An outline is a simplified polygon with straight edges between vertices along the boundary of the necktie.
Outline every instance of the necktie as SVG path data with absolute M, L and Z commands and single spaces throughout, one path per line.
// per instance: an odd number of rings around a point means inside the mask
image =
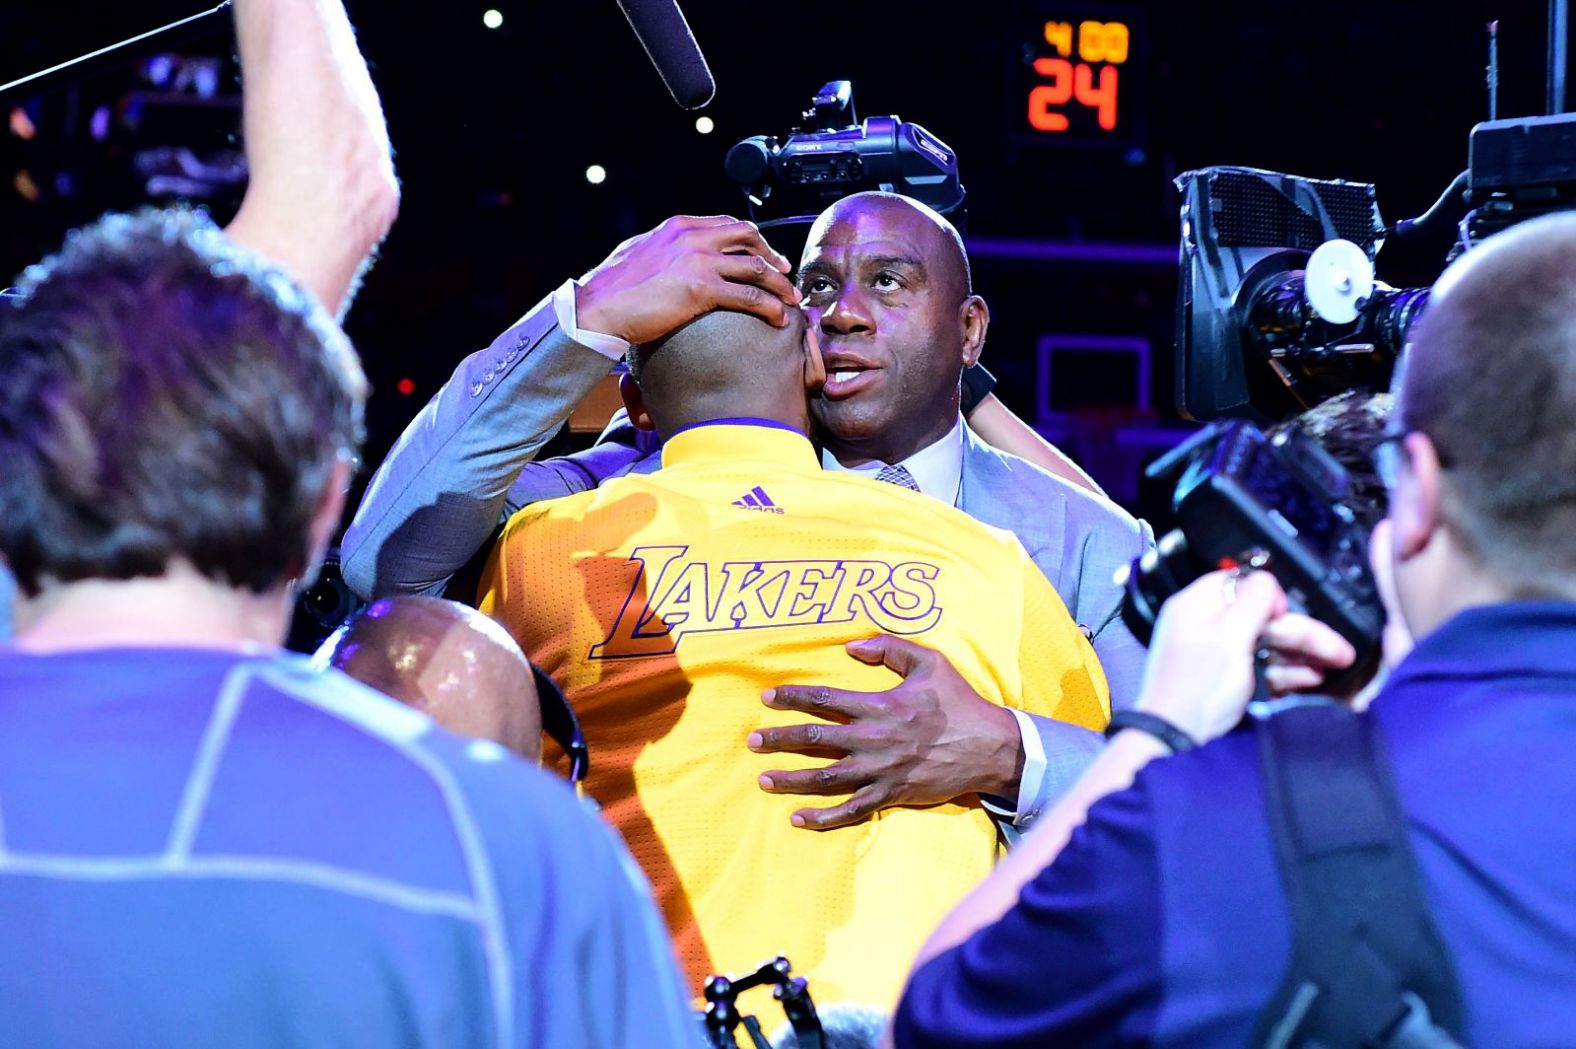
M 883 467 L 877 474 L 875 479 L 879 481 L 894 484 L 915 491 L 920 491 L 919 486 L 908 469 L 901 465 L 889 465 Z

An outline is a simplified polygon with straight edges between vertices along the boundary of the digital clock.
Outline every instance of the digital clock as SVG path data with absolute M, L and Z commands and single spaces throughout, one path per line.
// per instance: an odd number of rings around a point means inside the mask
M 1074 9 L 1043 9 L 1032 22 L 1032 37 L 1021 46 L 1023 71 L 1014 101 L 1021 115 L 1016 120 L 1018 137 L 1039 141 L 1130 146 L 1136 143 L 1141 114 L 1142 65 L 1137 61 L 1142 26 L 1132 14 L 1087 7 Z

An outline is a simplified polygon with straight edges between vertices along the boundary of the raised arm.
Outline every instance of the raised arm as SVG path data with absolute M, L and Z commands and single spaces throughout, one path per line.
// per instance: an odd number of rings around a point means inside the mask
M 578 471 L 538 471 L 509 499 L 524 467 L 629 344 L 657 339 L 714 307 L 744 310 L 780 324 L 798 295 L 784 276 L 790 264 L 767 245 L 754 224 L 716 216 L 671 218 L 650 232 L 625 242 L 580 282 L 567 282 L 485 349 L 470 356 L 407 428 L 375 475 L 344 537 L 341 554 L 344 577 L 353 590 L 367 599 L 398 592 L 436 593 L 490 538 L 506 508 L 515 509 L 531 492 L 564 494 L 557 486 L 580 480 Z
M 341 317 L 349 304 L 358 277 L 394 221 L 400 199 L 380 103 L 340 0 L 235 0 L 235 20 L 243 77 L 243 124 L 250 181 L 240 209 L 226 230 L 231 238 L 280 265 L 317 296 L 330 312 Z

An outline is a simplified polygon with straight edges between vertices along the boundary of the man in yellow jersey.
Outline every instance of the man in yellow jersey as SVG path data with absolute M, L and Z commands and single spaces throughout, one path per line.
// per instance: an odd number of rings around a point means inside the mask
M 803 715 L 762 706 L 766 686 L 814 675 L 865 690 L 889 688 L 898 680 L 890 669 L 850 662 L 843 647 L 886 631 L 941 650 L 1010 723 L 1009 705 L 1097 730 L 1109 719 L 1108 689 L 1092 649 L 1051 586 L 1012 537 L 897 484 L 823 471 L 810 440 L 807 392 L 825 381 L 818 346 L 797 310 L 783 329 L 740 313 L 712 312 L 659 342 L 633 350 L 625 394 L 633 419 L 665 437 L 662 471 L 614 480 L 595 490 L 528 507 L 511 519 L 482 579 L 482 607 L 508 626 L 532 660 L 558 680 L 575 704 L 594 756 L 587 786 L 647 870 L 697 991 L 706 973 L 746 969 L 777 953 L 787 954 L 821 1001 L 855 1000 L 890 1008 L 927 929 L 991 869 L 997 832 L 974 794 L 927 808 L 895 808 L 848 827 L 813 836 L 794 829 L 792 798 L 761 791 L 756 782 L 771 767 L 808 767 L 811 757 L 753 754 L 743 743 L 757 729 L 803 721 Z

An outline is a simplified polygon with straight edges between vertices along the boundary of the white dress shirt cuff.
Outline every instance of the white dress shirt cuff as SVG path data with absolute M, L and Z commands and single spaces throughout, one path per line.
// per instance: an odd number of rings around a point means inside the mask
M 1047 769 L 1047 760 L 1042 739 L 1036 726 L 1027 713 L 1016 709 L 1010 709 L 1019 727 L 1024 757 L 1024 763 L 1015 810 L 1009 811 L 982 796 L 982 803 L 987 810 L 999 816 L 1012 819 L 1015 826 L 1023 826 L 1039 814 L 1030 808 L 1040 794 Z
M 551 303 L 559 327 L 568 338 L 615 361 L 623 357 L 630 345 L 626 340 L 610 335 L 581 329 L 577 326 L 575 290 L 580 286 L 578 281 L 572 279 L 567 281 L 552 293 Z

